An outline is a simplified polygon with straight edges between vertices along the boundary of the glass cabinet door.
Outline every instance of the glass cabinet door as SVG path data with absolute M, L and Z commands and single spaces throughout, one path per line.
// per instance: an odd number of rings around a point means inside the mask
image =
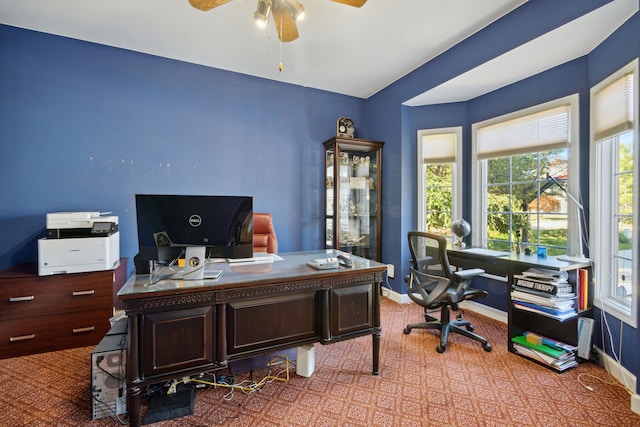
M 380 261 L 381 255 L 380 231 L 381 225 L 380 208 L 381 198 L 380 194 L 381 178 L 381 156 L 382 142 L 344 138 L 334 138 L 325 142 L 325 224 L 326 248 L 334 248 L 360 256 Z

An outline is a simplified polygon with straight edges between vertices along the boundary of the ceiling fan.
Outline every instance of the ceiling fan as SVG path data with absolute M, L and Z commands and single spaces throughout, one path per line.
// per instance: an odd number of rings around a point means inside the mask
M 265 26 L 268 22 L 270 12 L 276 27 L 279 39 L 283 42 L 291 42 L 299 37 L 296 21 L 304 14 L 305 9 L 299 0 L 258 0 L 258 5 L 254 14 L 254 18 L 260 26 Z M 195 8 L 203 11 L 207 11 L 231 1 L 232 0 L 189 0 L 189 3 Z M 365 4 L 367 0 L 330 0 L 335 2 L 359 8 Z

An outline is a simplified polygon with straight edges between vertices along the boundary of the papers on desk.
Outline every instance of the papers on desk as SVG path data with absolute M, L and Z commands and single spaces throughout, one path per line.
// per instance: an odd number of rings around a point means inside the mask
M 203 280 L 213 280 L 217 279 L 222 275 L 223 271 L 219 269 L 212 268 L 211 266 L 205 265 L 203 273 Z M 176 280 L 180 280 L 184 279 L 184 269 L 180 269 L 173 274 L 167 277 L 167 279 Z
M 463 252 L 466 252 L 474 254 L 489 256 L 498 257 L 509 256 L 510 254 L 511 253 L 507 252 L 493 250 L 486 248 L 468 248 L 463 250 Z
M 249 258 L 230 258 L 226 259 L 226 262 L 232 265 L 249 265 L 265 263 L 272 263 L 278 260 L 282 260 L 284 259 L 276 254 L 267 253 L 263 252 L 255 252 L 253 257 Z

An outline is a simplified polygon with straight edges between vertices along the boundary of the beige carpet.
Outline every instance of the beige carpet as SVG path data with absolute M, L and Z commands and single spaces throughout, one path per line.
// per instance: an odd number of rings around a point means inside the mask
M 508 352 L 506 325 L 468 311 L 466 317 L 473 322 L 477 332 L 488 338 L 493 347 L 491 354 L 483 351 L 480 344 L 454 334 L 444 354 L 436 354 L 437 332 L 415 330 L 408 336 L 402 333 L 404 325 L 421 320 L 422 310 L 415 305 L 398 305 L 385 299 L 381 306 L 382 328 L 380 376 L 371 376 L 371 337 L 366 337 L 325 346 L 316 345 L 316 371 L 309 379 L 293 374 L 289 382 L 269 382 L 260 391 L 248 394 L 236 390 L 229 399 L 228 389 L 210 389 L 197 391 L 194 415 L 154 424 L 160 426 L 504 426 L 640 426 L 640 416 L 631 412 L 629 394 L 619 385 L 596 380 L 591 375 L 612 382 L 604 370 L 590 362 L 561 374 L 556 373 Z M 90 398 L 90 347 L 16 358 L 0 360 L 0 381 L 3 391 L 0 395 L 1 426 L 114 426 L 119 424 L 113 417 L 91 421 Z M 259 380 L 266 370 L 260 369 L 253 373 L 253 380 Z M 578 382 L 580 373 L 583 381 L 594 388 L 593 393 Z M 249 373 L 235 376 L 236 382 L 249 378 Z

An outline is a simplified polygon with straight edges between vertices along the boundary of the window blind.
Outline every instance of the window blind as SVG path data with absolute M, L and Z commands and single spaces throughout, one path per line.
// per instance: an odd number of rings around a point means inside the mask
M 596 93 L 593 98 L 594 105 L 592 107 L 593 112 L 594 140 L 598 141 L 609 138 L 619 133 L 633 129 L 634 109 L 633 101 L 634 97 L 634 74 L 630 73 L 613 82 Z
M 479 128 L 476 135 L 477 155 L 480 160 L 492 157 L 499 157 L 537 151 L 544 151 L 568 147 L 570 142 L 570 105 L 564 105 Z
M 456 146 L 457 138 L 456 133 L 445 133 L 441 134 L 432 134 L 422 136 L 422 147 L 423 163 L 438 163 L 455 162 L 456 156 Z

